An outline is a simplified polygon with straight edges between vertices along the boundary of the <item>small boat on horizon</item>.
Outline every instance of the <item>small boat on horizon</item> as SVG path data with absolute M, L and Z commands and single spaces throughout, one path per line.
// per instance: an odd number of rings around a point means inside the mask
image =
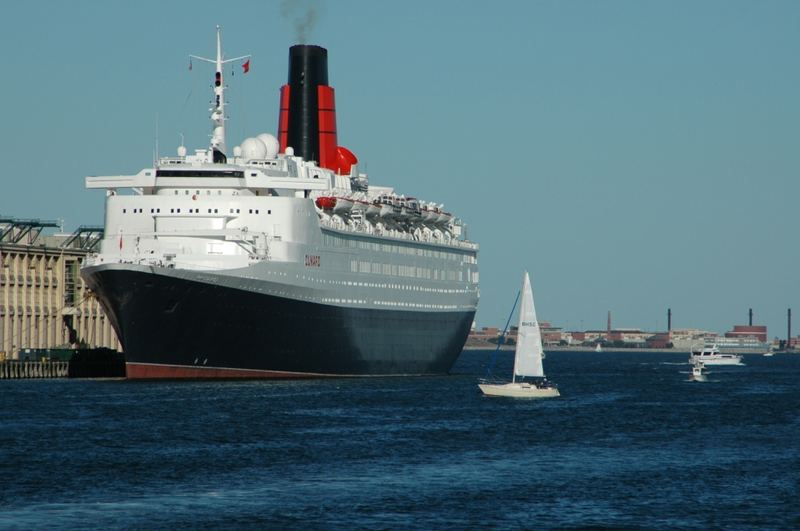
M 701 382 L 707 382 L 707 370 L 703 361 L 698 360 L 693 363 L 692 370 L 690 377 L 690 381 Z

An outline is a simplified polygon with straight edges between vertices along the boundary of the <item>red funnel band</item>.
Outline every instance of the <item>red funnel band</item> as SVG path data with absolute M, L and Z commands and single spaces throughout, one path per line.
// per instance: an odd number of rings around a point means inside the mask
M 345 148 L 338 146 L 334 89 L 328 85 L 327 68 L 327 51 L 319 46 L 297 45 L 290 49 L 289 83 L 280 88 L 280 108 L 278 128 L 278 138 L 281 152 L 285 153 L 287 147 L 292 146 L 295 154 L 309 161 L 313 160 L 323 167 L 340 174 L 350 174 L 353 165 L 358 162 L 354 154 Z
M 319 138 L 320 158 L 319 162 L 320 166 L 331 169 L 335 171 L 336 167 L 337 151 L 336 153 L 337 140 L 334 88 L 321 85 L 317 87 L 318 97 L 318 118 Z
M 278 130 L 278 138 L 280 146 L 280 152 L 284 153 L 288 142 L 289 116 L 290 84 L 289 86 L 288 84 L 281 87 L 280 92 L 280 106 Z

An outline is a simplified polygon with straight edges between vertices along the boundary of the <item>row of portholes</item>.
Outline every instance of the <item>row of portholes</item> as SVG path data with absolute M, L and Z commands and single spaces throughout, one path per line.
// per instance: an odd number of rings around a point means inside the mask
M 198 214 L 201 213 L 201 209 L 190 208 L 188 213 L 194 213 Z M 240 213 L 242 209 L 236 208 L 230 208 L 229 211 L 231 214 L 236 213 Z M 248 214 L 259 214 L 261 210 L 257 209 L 249 209 Z M 150 208 L 150 214 L 160 213 L 160 208 Z M 178 208 L 171 208 L 169 213 L 180 213 L 182 209 Z M 134 208 L 131 213 L 143 213 L 143 209 L 139 208 Z M 218 213 L 218 209 L 214 208 L 214 209 L 209 208 L 206 213 Z M 127 213 L 127 208 L 123 208 L 122 211 L 123 214 Z M 267 210 L 267 214 L 271 214 L 271 209 Z

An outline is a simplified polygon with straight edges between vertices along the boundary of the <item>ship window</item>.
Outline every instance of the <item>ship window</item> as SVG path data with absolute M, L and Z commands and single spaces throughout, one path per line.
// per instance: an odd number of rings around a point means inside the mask
M 179 207 L 177 210 L 177 213 L 181 213 L 179 212 L 181 211 Z
M 207 195 L 210 195 L 211 194 L 211 190 L 207 190 Z
M 259 210 L 257 208 L 255 211 L 255 214 L 259 214 Z
M 240 178 L 244 176 L 244 171 L 233 171 L 229 170 L 219 171 L 195 170 L 187 170 L 181 169 L 179 170 L 159 170 L 155 173 L 157 177 L 236 177 Z
M 271 214 L 271 209 L 266 212 L 269 214 Z
M 208 213 L 211 213 L 212 211 L 212 209 L 208 209 Z
M 160 213 L 160 208 L 157 208 L 156 211 L 156 213 Z
M 124 212 L 122 213 L 126 213 L 126 209 L 121 210 Z
M 251 209 L 249 209 L 249 213 L 252 214 L 253 212 L 253 210 Z
M 179 191 L 177 190 L 175 190 L 175 195 L 178 195 L 179 193 Z
M 174 208 L 169 210 L 171 211 L 169 212 L 174 213 Z
M 240 213 L 240 209 L 237 208 L 236 211 L 236 213 Z
M 185 195 L 188 195 L 189 193 L 189 191 L 187 190 L 185 190 Z
M 214 209 L 214 213 L 218 213 L 218 209 Z

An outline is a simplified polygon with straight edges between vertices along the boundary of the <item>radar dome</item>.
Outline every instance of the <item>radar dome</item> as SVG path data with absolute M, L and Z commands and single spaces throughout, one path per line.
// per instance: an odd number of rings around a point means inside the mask
M 236 157 L 238 158 L 242 156 L 242 150 L 241 146 L 240 146 L 236 145 L 238 146 L 234 146 L 233 151 L 234 157 Z
M 182 145 L 177 148 L 177 153 L 179 157 L 185 157 L 187 154 L 187 148 L 184 146 Z
M 263 133 L 256 136 L 257 139 L 261 140 L 267 148 L 266 157 L 264 158 L 273 159 L 276 157 L 279 152 L 280 148 L 280 144 L 278 140 L 274 135 Z
M 267 147 L 260 139 L 252 137 L 244 140 L 241 145 L 242 155 L 244 160 L 264 159 L 267 152 Z
M 294 151 L 293 147 L 289 146 L 287 146 L 285 150 L 285 154 L 288 156 L 292 156 L 294 155 Z

